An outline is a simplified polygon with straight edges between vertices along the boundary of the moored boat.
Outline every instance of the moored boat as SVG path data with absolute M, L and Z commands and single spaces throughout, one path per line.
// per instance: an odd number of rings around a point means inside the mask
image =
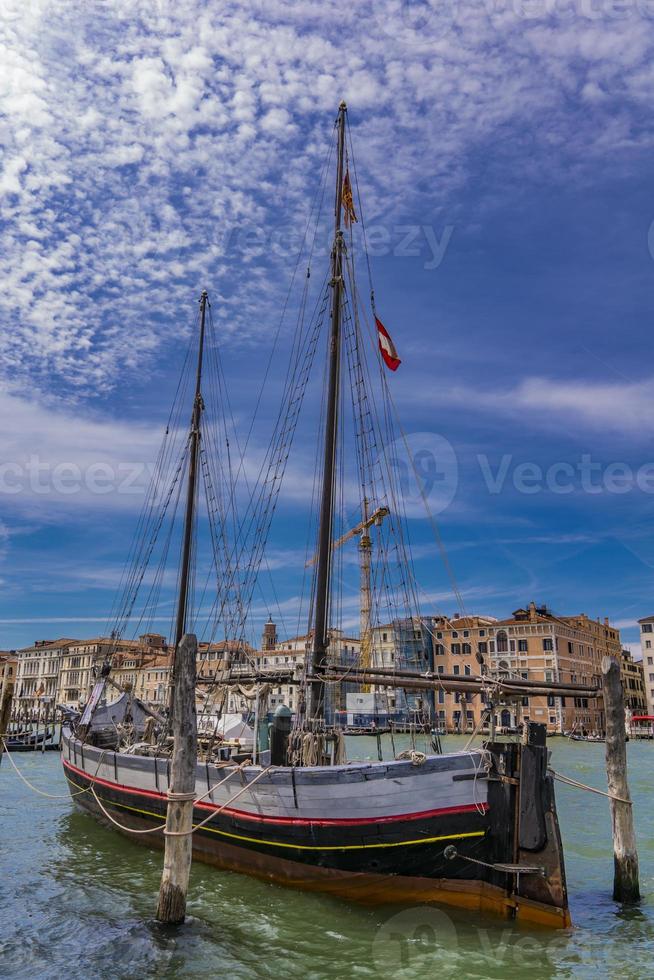
M 341 222 L 350 228 L 357 220 L 346 154 L 346 107 L 342 103 L 337 117 L 335 226 L 328 285 L 330 320 L 318 511 L 317 554 L 305 664 L 295 678 L 300 695 L 294 719 L 286 728 L 272 726 L 270 752 L 258 753 L 258 723 L 254 728 L 251 760 L 208 737 L 200 746 L 195 780 L 193 855 L 206 863 L 287 885 L 370 902 L 438 902 L 556 927 L 570 924 L 563 858 L 543 725 L 527 723 L 522 741 L 487 743 L 482 749 L 426 755 L 413 748 L 388 761 L 346 762 L 343 735 L 328 719 L 329 687 L 357 672 L 334 663 L 330 648 L 334 551 L 352 532 L 335 541 L 336 461 L 338 455 L 345 311 L 353 397 L 359 411 L 357 437 L 364 473 L 361 532 L 362 571 L 361 668 L 367 671 L 375 661 L 369 638 L 373 611 L 369 506 L 392 532 L 398 509 L 391 492 L 379 501 L 366 484 L 379 462 L 371 459 L 370 418 L 357 317 L 347 312 L 357 300 L 356 288 L 345 281 L 352 273 Z M 131 838 L 161 846 L 171 781 L 170 720 L 176 709 L 173 699 L 166 717 L 125 695 L 112 703 L 103 703 L 112 662 L 109 658 L 80 720 L 63 728 L 62 763 L 74 802 Z M 208 296 L 204 291 L 200 301 L 199 344 L 193 412 L 184 454 L 187 482 L 174 645 L 177 652 L 188 633 L 198 478 L 206 462 L 199 452 L 203 411 L 202 369 Z M 488 701 L 503 689 L 486 676 L 438 679 L 421 647 L 412 654 L 414 671 L 380 675 L 383 688 L 428 688 L 470 691 L 472 682 Z M 400 362 L 388 333 L 375 314 L 381 361 L 393 371 Z M 287 432 L 283 427 L 270 459 L 275 476 L 261 485 L 274 487 L 288 455 Z M 255 556 L 259 554 L 268 512 L 263 508 L 238 526 L 237 541 L 243 541 L 245 527 L 256 526 Z M 399 544 L 389 559 L 405 589 L 410 566 L 400 532 Z M 287 411 L 299 413 L 297 389 L 289 385 Z M 255 672 L 256 706 L 266 677 Z M 308 376 L 302 365 L 296 384 L 305 391 Z M 230 683 L 229 664 L 216 685 Z M 138 584 L 144 578 L 140 569 L 127 580 Z M 429 713 L 424 725 L 428 733 L 436 720 Z M 218 607 L 226 607 L 226 593 L 218 593 Z M 238 594 L 239 617 L 248 601 Z M 525 695 L 514 681 L 512 697 Z M 234 584 L 233 569 L 222 580 Z M 421 638 L 412 627 L 414 647 Z M 123 607 L 134 608 L 131 595 Z

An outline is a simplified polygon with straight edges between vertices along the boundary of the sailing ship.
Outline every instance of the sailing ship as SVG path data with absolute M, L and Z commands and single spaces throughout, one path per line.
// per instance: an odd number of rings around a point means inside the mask
M 343 394 L 343 335 L 346 305 L 357 301 L 345 233 L 356 220 L 346 143 L 347 107 L 341 103 L 335 125 L 336 169 L 333 243 L 326 286 L 329 331 L 319 487 L 319 519 L 306 665 L 294 676 L 301 696 L 294 723 L 288 711 L 275 711 L 269 749 L 255 749 L 247 761 L 206 740 L 197 762 L 194 808 L 193 857 L 214 866 L 287 886 L 369 903 L 434 902 L 555 927 L 570 925 L 563 855 L 543 725 L 527 724 L 523 741 L 501 742 L 492 739 L 481 748 L 437 754 L 410 750 L 386 761 L 346 761 L 344 736 L 327 717 L 328 693 L 345 672 L 330 654 L 338 448 Z M 81 717 L 62 731 L 62 763 L 75 804 L 134 840 L 162 847 L 171 775 L 170 712 L 160 714 L 128 693 L 107 701 L 112 662 L 109 657 Z M 177 649 L 188 630 L 199 475 L 203 468 L 203 362 L 209 301 L 204 291 L 199 303 L 199 344 L 192 415 L 184 450 L 186 490 L 174 642 Z M 437 676 L 419 655 L 412 671 L 376 671 L 369 651 L 370 605 L 367 601 L 362 620 L 362 660 L 349 674 L 360 683 L 429 691 L 469 689 L 499 698 L 509 683 L 493 682 L 488 674 L 466 679 Z M 252 683 L 257 690 L 271 678 L 257 667 L 226 663 L 215 684 Z M 296 385 L 307 383 L 308 359 L 297 349 L 287 403 L 296 413 L 283 419 L 287 436 L 297 419 Z M 237 591 L 234 569 L 225 565 L 216 602 L 224 614 L 228 591 Z M 288 441 L 278 439 L 269 465 L 287 455 Z M 240 616 L 247 604 L 248 575 L 238 586 Z M 354 384 L 360 405 L 364 372 L 355 365 Z M 366 588 L 371 589 L 368 541 L 364 541 Z M 382 353 L 397 360 L 391 341 L 379 337 Z M 511 694 L 525 696 L 525 687 L 514 683 Z M 258 549 L 264 520 L 255 521 Z M 370 529 L 365 509 L 363 531 Z

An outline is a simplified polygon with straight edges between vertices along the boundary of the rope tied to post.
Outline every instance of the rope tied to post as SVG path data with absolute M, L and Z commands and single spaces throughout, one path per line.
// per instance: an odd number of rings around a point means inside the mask
M 583 783 L 549 768 L 548 771 L 553 778 L 569 786 L 581 789 L 602 796 L 611 800 L 633 806 L 633 801 L 598 789 Z

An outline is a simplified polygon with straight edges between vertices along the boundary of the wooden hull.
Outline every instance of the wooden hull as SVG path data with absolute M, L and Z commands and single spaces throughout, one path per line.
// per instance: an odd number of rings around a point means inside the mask
M 553 926 L 568 926 L 567 902 L 546 893 L 537 897 L 517 894 L 514 876 L 488 869 L 483 862 L 492 863 L 502 843 L 489 808 L 486 773 L 481 771 L 482 757 L 477 753 L 455 753 L 448 756 L 429 757 L 421 767 L 408 762 L 368 764 L 298 770 L 249 767 L 241 771 L 207 765 L 198 766 L 196 788 L 195 824 L 210 820 L 193 834 L 193 857 L 208 864 L 293 887 L 369 903 L 437 902 Z M 76 803 L 106 822 L 116 821 L 128 837 L 155 846 L 163 846 L 162 831 L 145 835 L 132 832 L 163 824 L 167 802 L 167 762 L 97 750 L 65 735 L 63 745 L 64 770 Z M 456 847 L 457 856 L 451 861 L 444 852 L 448 845 Z

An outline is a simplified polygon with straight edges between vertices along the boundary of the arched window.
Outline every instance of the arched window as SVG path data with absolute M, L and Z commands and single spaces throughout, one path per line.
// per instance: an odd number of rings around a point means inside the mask
M 506 631 L 500 630 L 497 634 L 496 640 L 498 653 L 508 652 L 508 641 Z

